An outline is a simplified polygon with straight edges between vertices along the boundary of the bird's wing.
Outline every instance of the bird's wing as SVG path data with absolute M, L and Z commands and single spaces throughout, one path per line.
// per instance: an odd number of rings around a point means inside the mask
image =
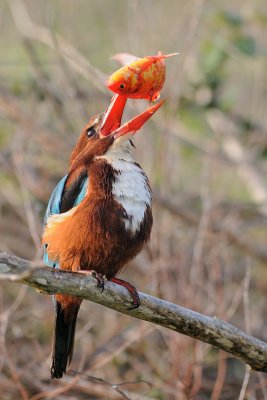
M 47 224 L 48 218 L 53 215 L 60 214 L 68 211 L 79 204 L 84 198 L 86 194 L 88 183 L 88 177 L 86 173 L 79 175 L 78 179 L 77 179 L 68 186 L 68 182 L 69 174 L 63 177 L 57 185 L 54 190 L 49 200 L 44 219 L 44 229 Z M 44 245 L 44 253 L 43 260 L 45 264 L 51 267 L 58 267 L 58 264 L 50 260 L 47 253 L 46 249 L 46 245 Z

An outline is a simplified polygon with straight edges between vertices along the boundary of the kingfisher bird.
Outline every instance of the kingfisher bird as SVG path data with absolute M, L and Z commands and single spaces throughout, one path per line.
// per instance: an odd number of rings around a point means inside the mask
M 141 167 L 133 159 L 131 155 L 133 136 L 160 107 L 163 100 L 121 126 L 122 115 L 127 101 L 125 96 L 115 95 L 106 111 L 90 119 L 87 125 L 83 129 L 76 145 L 71 153 L 69 171 L 58 184 L 51 195 L 45 216 L 42 240 L 44 247 L 44 262 L 52 267 L 75 272 L 93 273 L 102 287 L 104 278 L 126 287 L 132 296 L 133 308 L 139 305 L 139 294 L 133 285 L 116 277 L 117 273 L 132 259 L 138 254 L 149 239 L 153 221 L 151 209 L 151 191 L 148 179 Z M 71 295 L 55 294 L 54 299 L 56 315 L 51 372 L 51 378 L 61 379 L 71 361 L 73 353 L 76 320 L 82 299 Z

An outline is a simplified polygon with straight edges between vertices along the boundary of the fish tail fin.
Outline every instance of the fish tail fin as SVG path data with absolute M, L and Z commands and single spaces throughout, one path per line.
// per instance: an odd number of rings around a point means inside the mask
M 175 53 L 163 54 L 159 51 L 157 56 L 156 57 L 156 58 L 162 60 L 160 59 L 164 59 L 177 55 L 179 55 L 179 53 Z
M 56 315 L 55 318 L 55 328 L 53 346 L 53 350 L 51 372 L 51 379 L 61 379 L 67 368 L 70 365 L 72 358 L 74 346 L 75 330 L 77 317 L 81 302 L 80 299 L 65 295 L 56 295 L 55 300 Z

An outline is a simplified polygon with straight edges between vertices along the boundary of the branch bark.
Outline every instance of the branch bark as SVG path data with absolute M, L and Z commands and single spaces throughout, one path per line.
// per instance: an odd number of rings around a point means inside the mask
M 34 265 L 30 262 L 0 251 L 0 280 L 7 280 L 22 283 L 33 287 L 42 292 L 49 294 L 62 293 L 77 296 L 97 303 L 133 317 L 151 322 L 205 342 L 226 351 L 249 365 L 252 369 L 263 372 L 267 372 L 267 343 L 249 335 L 232 325 L 215 317 L 209 317 L 193 311 L 143 293 L 139 293 L 141 302 L 140 308 L 133 310 L 127 310 L 131 304 L 131 299 L 126 289 L 107 281 L 102 294 L 97 286 L 95 278 L 77 273 L 72 273 Z

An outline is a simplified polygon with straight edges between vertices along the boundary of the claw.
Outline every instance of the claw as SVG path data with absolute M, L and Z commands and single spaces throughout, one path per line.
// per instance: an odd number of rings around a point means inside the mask
M 88 275 L 88 274 L 95 278 L 97 281 L 97 288 L 98 286 L 101 290 L 101 294 L 104 290 L 104 283 L 105 281 L 103 275 L 99 273 L 94 270 L 79 270 L 79 273 L 85 274 Z
M 110 281 L 126 288 L 130 294 L 132 298 L 132 306 L 126 309 L 131 310 L 138 308 L 140 304 L 140 298 L 137 290 L 133 285 L 128 282 L 118 278 L 113 278 L 109 279 Z
M 100 288 L 101 292 L 101 294 L 104 290 L 104 279 L 103 275 L 99 273 L 94 270 L 92 270 L 90 271 L 92 276 L 97 280 L 97 286 Z

